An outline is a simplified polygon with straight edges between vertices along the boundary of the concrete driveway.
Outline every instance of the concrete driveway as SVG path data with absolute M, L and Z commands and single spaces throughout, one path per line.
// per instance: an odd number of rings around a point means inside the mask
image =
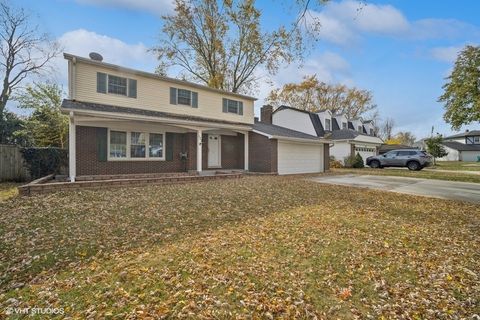
M 358 175 L 351 174 L 347 175 L 341 175 L 323 176 L 310 179 L 319 183 L 342 185 L 374 189 L 416 195 L 463 201 L 480 203 L 480 184 L 476 183 L 460 182 L 426 179 L 388 176 Z

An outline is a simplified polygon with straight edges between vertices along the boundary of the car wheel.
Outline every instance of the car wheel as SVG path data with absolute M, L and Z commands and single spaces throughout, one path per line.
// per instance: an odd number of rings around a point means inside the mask
M 377 160 L 373 160 L 371 161 L 369 166 L 372 168 L 377 169 L 375 168 L 380 168 L 380 162 Z
M 407 163 L 407 165 L 408 169 L 412 171 L 416 171 L 421 169 L 421 167 L 419 163 L 415 161 L 411 161 Z

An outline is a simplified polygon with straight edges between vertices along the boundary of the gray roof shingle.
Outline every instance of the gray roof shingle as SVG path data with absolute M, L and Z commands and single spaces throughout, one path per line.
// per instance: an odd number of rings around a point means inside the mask
M 478 144 L 466 144 L 454 141 L 443 141 L 442 144 L 452 149 L 454 149 L 460 151 L 480 151 L 480 145 Z
M 311 140 L 320 140 L 318 137 L 304 133 L 293 130 L 275 125 L 260 122 L 256 122 L 253 126 L 253 129 L 268 135 L 275 136 L 290 138 L 304 139 Z
M 480 130 L 472 130 L 470 131 L 461 133 L 446 137 L 445 138 L 445 139 L 449 139 L 462 137 L 473 136 L 480 136 Z

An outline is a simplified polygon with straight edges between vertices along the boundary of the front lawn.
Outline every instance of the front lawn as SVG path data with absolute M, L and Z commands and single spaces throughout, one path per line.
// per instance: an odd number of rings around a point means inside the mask
M 452 161 L 437 161 L 435 166 L 431 168 L 434 168 L 432 169 L 448 170 L 469 171 L 480 171 L 480 162 L 472 162 Z
M 367 318 L 465 318 L 479 312 L 480 226 L 480 207 L 472 204 L 339 186 L 323 185 L 293 177 L 247 177 L 239 180 L 215 181 L 192 184 L 59 193 L 28 198 L 15 197 L 0 204 L 0 312 L 11 306 L 64 308 L 62 317 L 83 318 L 145 318 L 149 317 L 230 318 Z
M 374 169 L 367 167 L 359 169 L 345 168 L 341 168 L 331 169 L 332 174 L 345 174 L 350 173 L 368 175 L 396 176 L 416 178 L 431 179 L 435 179 L 451 181 L 470 182 L 476 183 L 480 183 L 480 175 L 474 174 L 462 173 L 460 170 L 458 173 L 452 172 L 443 172 L 430 170 L 412 171 L 405 169 L 388 168 L 382 169 Z

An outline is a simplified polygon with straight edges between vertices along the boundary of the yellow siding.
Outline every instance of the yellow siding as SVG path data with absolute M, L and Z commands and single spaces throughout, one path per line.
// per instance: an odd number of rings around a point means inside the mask
M 125 72 L 121 72 L 98 66 L 88 64 L 77 61 L 75 69 L 75 95 L 74 99 L 80 101 L 136 108 L 180 114 L 196 116 L 243 123 L 253 123 L 254 117 L 254 110 L 253 101 L 210 91 L 188 86 L 189 85 L 181 85 Z M 129 78 L 137 80 L 137 98 L 131 98 L 123 96 L 111 94 L 102 94 L 96 92 L 96 72 L 100 72 Z M 169 88 L 171 87 L 186 89 L 198 92 L 198 108 L 180 105 L 171 105 L 169 102 Z M 230 114 L 222 112 L 222 98 L 227 98 L 243 102 L 243 115 Z

